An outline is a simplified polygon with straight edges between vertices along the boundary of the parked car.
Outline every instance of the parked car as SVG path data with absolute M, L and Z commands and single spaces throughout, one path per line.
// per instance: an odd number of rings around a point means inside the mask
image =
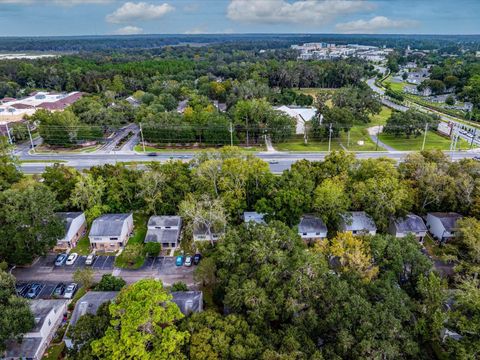
M 55 288 L 52 293 L 52 296 L 60 297 L 61 296 L 64 294 L 66 286 L 64 283 L 59 283 Z
M 36 298 L 42 289 L 43 287 L 44 286 L 38 283 L 32 283 L 28 291 L 25 296 L 25 297 L 29 299 L 33 299 Z
M 86 259 L 85 264 L 86 265 L 93 265 L 94 262 L 96 257 L 94 254 L 89 254 Z
M 176 266 L 182 266 L 184 262 L 184 256 L 182 255 L 180 255 L 176 257 Z
M 71 253 L 68 257 L 66 261 L 66 265 L 73 265 L 77 259 L 78 258 L 78 254 L 76 253 Z
M 186 256 L 184 265 L 188 267 L 192 266 L 192 256 Z
M 153 156 L 151 157 L 157 156 L 159 155 L 155 152 L 150 152 L 146 155 L 149 156 Z
M 277 160 L 271 160 L 270 159 L 269 164 L 279 164 L 279 161 Z
M 194 265 L 198 265 L 202 257 L 201 254 L 198 253 L 194 255 L 193 259 L 193 263 Z
M 68 285 L 65 290 L 64 293 L 63 297 L 67 299 L 72 299 L 77 289 L 78 285 L 76 283 L 72 283 Z
M 64 264 L 67 259 L 67 254 L 59 254 L 56 259 L 55 262 L 55 266 L 60 266 L 64 265 Z

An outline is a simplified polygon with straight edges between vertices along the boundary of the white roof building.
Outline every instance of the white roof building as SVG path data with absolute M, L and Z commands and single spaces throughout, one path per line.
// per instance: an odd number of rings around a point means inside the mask
M 284 113 L 296 119 L 296 135 L 305 134 L 305 127 L 306 123 L 310 121 L 315 117 L 317 113 L 317 109 L 313 107 L 301 107 L 289 105 L 290 106 L 284 105 L 276 107 L 274 109 Z

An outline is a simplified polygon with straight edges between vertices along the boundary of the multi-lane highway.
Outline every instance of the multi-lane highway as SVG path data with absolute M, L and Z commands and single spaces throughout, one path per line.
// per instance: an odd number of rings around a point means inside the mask
M 146 165 L 141 163 L 155 161 L 164 162 L 173 159 L 177 159 L 183 161 L 190 161 L 195 155 L 195 153 L 177 153 L 173 152 L 165 153 L 160 153 L 156 156 L 151 156 L 133 153 L 127 154 L 123 153 L 109 154 L 45 154 L 32 155 L 24 152 L 19 155 L 21 161 L 20 168 L 26 173 L 40 173 L 44 171 L 45 167 L 50 166 L 56 161 L 66 162 L 65 164 L 81 170 L 97 165 L 112 164 L 123 162 L 129 164 L 135 164 L 140 168 L 144 168 Z M 311 153 L 259 152 L 254 155 L 270 163 L 271 172 L 278 173 L 289 168 L 295 162 L 302 159 L 313 161 L 319 161 L 324 159 L 327 154 L 326 152 Z M 410 152 L 386 152 L 359 152 L 355 153 L 356 157 L 360 159 L 387 157 L 401 162 Z M 446 152 L 454 161 L 464 158 L 474 158 L 478 153 L 467 151 Z M 42 159 L 46 163 L 40 163 Z

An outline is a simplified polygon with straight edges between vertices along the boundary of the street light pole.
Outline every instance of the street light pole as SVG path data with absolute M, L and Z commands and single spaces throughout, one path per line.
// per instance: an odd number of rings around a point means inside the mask
M 329 136 L 328 151 L 330 154 L 331 150 L 331 145 L 332 129 L 332 123 L 330 123 L 329 126 Z
M 139 124 L 141 137 L 142 142 L 143 152 L 145 152 L 145 144 L 144 140 L 142 127 L 141 123 Z
M 35 150 L 33 140 L 31 133 L 29 124 L 27 124 L 27 128 L 30 140 L 32 151 L 35 152 Z

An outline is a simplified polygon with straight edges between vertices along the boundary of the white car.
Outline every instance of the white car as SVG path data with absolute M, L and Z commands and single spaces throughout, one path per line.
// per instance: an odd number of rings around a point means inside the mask
M 184 265 L 185 266 L 189 267 L 192 266 L 192 256 L 186 256 L 185 260 Z
M 78 285 L 75 283 L 70 283 L 66 288 L 64 292 L 64 298 L 68 299 L 72 299 L 77 289 Z
M 94 259 L 95 261 L 95 255 L 93 254 L 91 254 L 87 256 L 85 263 L 85 265 L 93 265 Z
M 73 265 L 77 258 L 78 258 L 78 254 L 76 253 L 71 253 L 68 257 L 66 263 L 66 265 Z

